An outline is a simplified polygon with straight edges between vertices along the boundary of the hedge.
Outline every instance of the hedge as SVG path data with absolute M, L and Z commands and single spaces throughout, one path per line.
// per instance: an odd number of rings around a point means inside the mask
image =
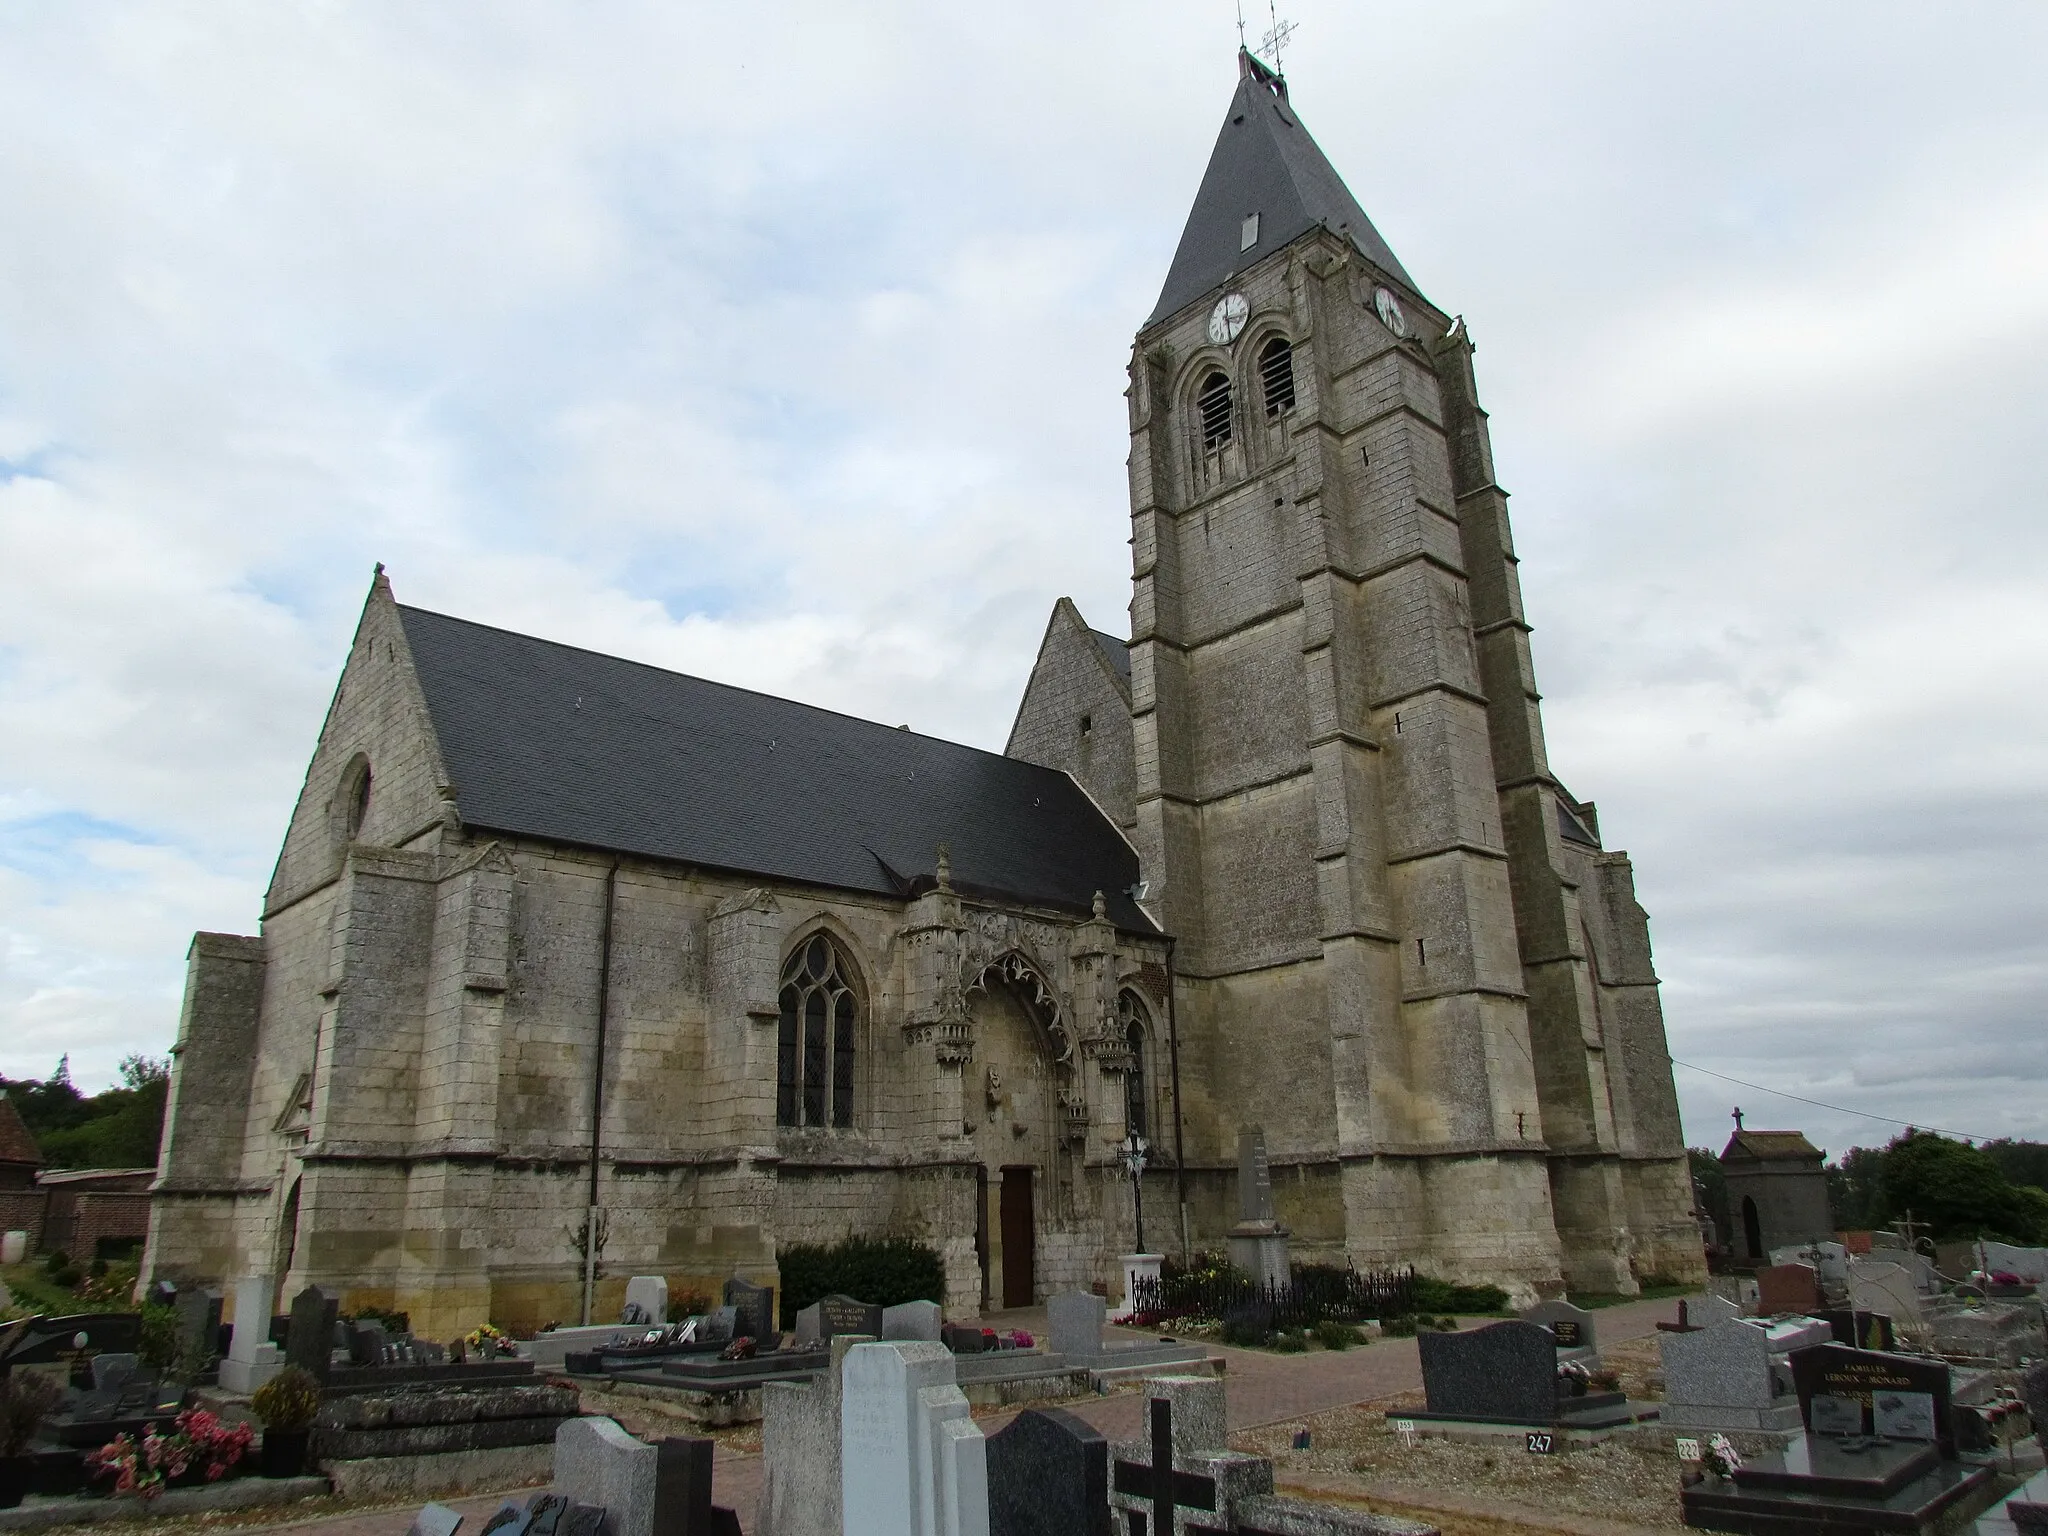
M 780 1326 L 793 1328 L 797 1311 L 829 1295 L 842 1294 L 872 1305 L 890 1306 L 919 1299 L 943 1303 L 945 1286 L 944 1268 L 937 1252 L 926 1244 L 904 1237 L 874 1239 L 855 1236 L 830 1245 L 802 1244 L 781 1248 L 776 1256 L 781 1279 Z

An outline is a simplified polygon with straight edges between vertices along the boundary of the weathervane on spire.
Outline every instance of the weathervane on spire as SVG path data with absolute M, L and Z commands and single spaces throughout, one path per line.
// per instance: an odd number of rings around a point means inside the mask
M 1261 51 L 1269 55 L 1275 75 L 1284 75 L 1282 60 L 1282 49 L 1296 27 L 1292 21 L 1283 22 L 1277 17 L 1276 0 L 1269 0 L 1269 16 L 1273 26 L 1261 41 Z
M 1237 0 L 1237 27 L 1240 38 L 1240 51 L 1248 51 L 1246 47 L 1246 25 L 1243 10 L 1243 0 Z

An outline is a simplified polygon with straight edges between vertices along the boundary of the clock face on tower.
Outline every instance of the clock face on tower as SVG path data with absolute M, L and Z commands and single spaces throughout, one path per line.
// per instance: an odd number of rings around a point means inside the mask
M 1241 293 L 1230 293 L 1220 300 L 1213 309 L 1208 321 L 1208 336 L 1213 344 L 1227 345 L 1235 341 L 1245 326 L 1249 312 L 1248 301 Z
M 1394 294 L 1385 287 L 1378 287 L 1374 293 L 1374 307 L 1383 324 L 1396 336 L 1404 338 L 1409 334 L 1406 318 Z

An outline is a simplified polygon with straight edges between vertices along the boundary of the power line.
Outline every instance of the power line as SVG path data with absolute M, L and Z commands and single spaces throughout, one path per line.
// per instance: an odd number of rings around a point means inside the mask
M 1811 1099 L 1777 1089 L 1743 1080 L 1672 1057 L 1672 1063 L 1739 1086 L 1772 1094 L 1815 1107 L 1871 1120 L 1970 1141 L 1988 1141 L 2002 1139 L 1974 1133 L 1968 1133 L 1929 1126 L 1916 1121 L 1907 1121 Z

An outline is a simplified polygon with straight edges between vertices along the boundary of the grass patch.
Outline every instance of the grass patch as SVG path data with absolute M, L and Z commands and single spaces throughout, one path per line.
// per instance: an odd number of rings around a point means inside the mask
M 54 1282 L 40 1263 L 26 1263 L 0 1268 L 0 1277 L 14 1297 L 17 1308 L 24 1314 L 37 1313 L 52 1315 L 74 1314 L 83 1310 L 75 1294 Z

